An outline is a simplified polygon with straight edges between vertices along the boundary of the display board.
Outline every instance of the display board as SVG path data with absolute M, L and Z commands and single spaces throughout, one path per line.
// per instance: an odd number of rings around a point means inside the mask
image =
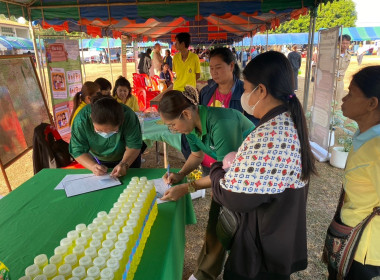
M 44 40 L 47 60 L 52 102 L 53 106 L 53 115 L 56 128 L 64 140 L 68 142 L 71 135 L 71 131 L 69 122 L 73 107 L 73 102 L 72 100 L 76 93 L 80 91 L 82 87 L 82 79 L 78 40 L 50 39 Z
M 33 138 L 34 128 L 43 122 L 50 123 L 48 110 L 35 69 L 34 64 L 30 56 L 0 56 L 0 151 L 0 164 L 5 167 L 9 165 L 16 159 L 33 145 Z
M 334 28 L 322 30 L 320 32 L 318 60 L 315 76 L 313 105 L 312 116 L 310 126 L 310 138 L 313 143 L 312 148 L 314 153 L 321 162 L 328 159 L 328 150 L 330 138 L 330 126 L 332 103 L 336 81 L 336 71 L 338 42 L 340 27 L 334 27 Z

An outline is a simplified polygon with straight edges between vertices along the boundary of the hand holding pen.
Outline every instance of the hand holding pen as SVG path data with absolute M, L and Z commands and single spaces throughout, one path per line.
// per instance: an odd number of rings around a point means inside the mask
M 184 175 L 183 174 L 179 172 L 180 173 L 170 173 L 170 167 L 168 164 L 167 168 L 167 172 L 164 174 L 163 179 L 166 184 L 170 185 L 175 184 L 181 181 L 184 177 Z
M 107 167 L 101 164 L 101 163 L 97 157 L 95 156 L 93 156 L 93 157 L 97 163 L 98 164 L 94 164 L 91 170 L 96 176 L 101 176 L 107 174 Z

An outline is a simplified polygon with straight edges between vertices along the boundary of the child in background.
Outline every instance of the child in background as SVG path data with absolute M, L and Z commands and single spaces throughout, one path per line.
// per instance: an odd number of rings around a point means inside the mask
M 119 76 L 115 83 L 115 86 L 113 90 L 112 95 L 118 102 L 126 105 L 136 112 L 140 110 L 139 109 L 137 98 L 130 92 L 132 91 L 131 86 L 128 80 L 122 76 Z
M 73 99 L 74 104 L 72 114 L 70 120 L 70 127 L 73 123 L 73 121 L 76 116 L 82 108 L 91 102 L 91 97 L 95 95 L 96 93 L 100 91 L 100 87 L 97 83 L 88 81 L 83 84 L 81 91 L 77 92 Z
M 172 83 L 172 77 L 170 71 L 170 67 L 168 63 L 164 63 L 162 67 L 162 72 L 160 74 L 160 79 L 165 79 L 165 81 L 168 88 Z
M 111 83 L 106 79 L 102 77 L 99 78 L 94 81 L 98 84 L 100 88 L 100 93 L 101 91 L 102 95 L 111 95 L 111 91 L 112 87 Z

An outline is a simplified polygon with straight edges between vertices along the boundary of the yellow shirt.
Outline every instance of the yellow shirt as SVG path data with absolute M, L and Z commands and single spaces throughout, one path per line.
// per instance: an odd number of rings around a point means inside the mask
M 74 120 L 77 115 L 80 111 L 82 109 L 87 105 L 84 101 L 81 101 L 81 102 L 73 114 L 73 116 L 70 123 L 70 126 L 72 126 Z
M 374 207 L 380 206 L 380 124 L 357 136 L 359 143 L 355 143 L 355 137 L 353 148 L 349 154 L 344 174 L 344 179 L 343 183 L 346 193 L 343 206 L 341 212 L 341 218 L 343 223 L 352 227 L 356 226 L 372 212 Z M 380 266 L 380 216 L 375 216 L 366 227 L 360 240 L 354 259 L 363 264 L 376 266 Z
M 180 51 L 174 55 L 173 60 L 173 71 L 176 72 L 176 79 L 174 82 L 173 89 L 176 90 L 183 91 L 185 86 L 188 85 L 196 87 L 196 74 L 200 74 L 200 64 L 199 57 L 195 54 L 190 51 L 189 52 L 188 56 L 185 62 L 182 59 Z
M 139 111 L 139 107 L 138 102 L 136 96 L 132 95 L 131 96 L 131 97 L 127 99 L 127 101 L 125 103 L 120 99 L 116 96 L 115 98 L 118 102 L 126 105 L 131 108 L 134 112 L 138 112 Z

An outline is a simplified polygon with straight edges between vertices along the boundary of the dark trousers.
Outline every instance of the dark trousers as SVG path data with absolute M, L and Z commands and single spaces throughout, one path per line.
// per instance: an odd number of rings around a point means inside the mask
M 293 69 L 294 81 L 294 90 L 298 90 L 298 68 L 297 70 Z
M 380 266 L 364 265 L 354 260 L 346 277 L 345 276 L 345 280 L 370 280 L 376 277 L 376 276 L 380 276 Z M 328 270 L 329 274 L 328 280 L 336 280 L 337 278 L 335 270 L 332 267 L 328 266 Z
M 138 156 L 135 160 L 129 167 L 130 168 L 140 168 L 141 166 L 141 155 L 143 154 L 147 147 L 147 146 L 144 141 L 143 143 L 140 154 Z M 109 168 L 114 168 L 121 160 L 113 162 L 107 162 L 101 161 L 101 164 L 104 165 Z
M 206 230 L 206 234 L 203 246 L 197 260 L 197 267 L 194 273 L 195 278 L 199 280 L 215 280 L 222 272 L 226 256 L 226 251 L 221 244 L 218 239 L 216 233 L 216 226 L 218 219 L 220 208 L 222 206 L 213 200 L 212 199 L 211 203 L 208 222 Z

